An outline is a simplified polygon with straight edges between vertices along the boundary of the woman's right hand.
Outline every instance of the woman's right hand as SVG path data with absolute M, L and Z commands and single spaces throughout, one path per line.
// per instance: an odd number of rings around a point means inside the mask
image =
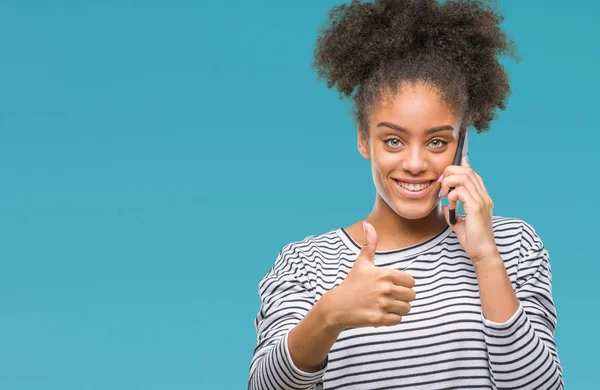
M 363 225 L 367 239 L 367 244 L 363 246 L 352 268 L 343 282 L 339 285 L 325 294 L 321 300 L 325 300 L 330 323 L 341 331 L 347 328 L 390 326 L 400 323 L 403 315 L 407 314 L 411 308 L 410 302 L 415 299 L 414 284 L 414 278 L 407 273 L 397 270 L 377 267 L 374 262 L 377 239 L 377 235 L 374 227 L 365 221 Z

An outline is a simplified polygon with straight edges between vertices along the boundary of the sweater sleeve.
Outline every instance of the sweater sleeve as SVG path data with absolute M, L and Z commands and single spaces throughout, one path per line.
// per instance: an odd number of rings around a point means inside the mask
M 564 385 L 561 365 L 554 339 L 557 317 L 552 295 L 552 277 L 548 251 L 533 228 L 526 224 L 523 234 L 523 244 L 519 259 L 515 292 L 519 302 L 518 308 L 511 318 L 502 324 L 483 318 L 485 340 L 487 345 L 493 383 L 497 389 L 563 389 Z
M 255 318 L 254 324 L 257 336 L 257 342 L 250 365 L 250 374 L 248 384 L 248 390 L 288 390 L 313 389 L 317 383 L 322 380 L 328 361 L 327 357 L 318 372 L 305 372 L 296 367 L 291 358 L 287 342 L 289 333 L 304 317 L 314 304 L 314 292 L 311 288 L 301 259 L 291 245 L 287 245 L 279 254 L 272 268 L 259 284 L 259 294 L 261 301 L 260 309 Z

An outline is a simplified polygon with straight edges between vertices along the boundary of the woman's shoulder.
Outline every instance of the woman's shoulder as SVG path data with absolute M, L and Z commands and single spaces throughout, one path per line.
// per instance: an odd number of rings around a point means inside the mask
M 324 232 L 305 235 L 299 239 L 289 241 L 281 246 L 269 272 L 266 277 L 278 277 L 283 274 L 292 274 L 296 277 L 306 276 L 308 271 L 313 271 L 317 262 L 325 258 L 334 257 L 339 253 L 339 249 L 342 244 L 339 235 L 339 228 L 335 228 Z
M 497 242 L 512 243 L 519 242 L 523 249 L 528 249 L 534 247 L 542 247 L 543 245 L 541 238 L 536 229 L 530 222 L 518 217 L 510 217 L 494 215 L 492 219 L 493 232 Z
M 337 247 L 342 243 L 339 234 L 339 228 L 333 228 L 327 231 L 305 235 L 300 238 L 295 240 L 289 241 L 281 247 L 279 256 L 286 256 L 312 253 L 317 249 L 324 249 Z
M 492 221 L 494 230 L 499 229 L 526 229 L 531 233 L 535 232 L 534 226 L 528 221 L 518 217 L 512 217 L 495 215 L 492 217 Z

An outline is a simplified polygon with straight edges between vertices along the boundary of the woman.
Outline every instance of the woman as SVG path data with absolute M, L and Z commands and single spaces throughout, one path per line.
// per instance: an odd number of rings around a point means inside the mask
M 452 165 L 460 130 L 474 127 L 478 133 L 488 130 L 496 108 L 504 109 L 510 89 L 505 72 L 495 57 L 500 54 L 515 56 L 513 44 L 498 26 L 503 19 L 481 1 L 453 1 L 440 4 L 434 0 L 382 0 L 335 7 L 316 44 L 315 65 L 320 75 L 343 94 L 354 98 L 359 152 L 370 162 L 376 191 L 375 205 L 369 215 L 352 225 L 290 243 L 282 249 L 269 273 L 260 282 L 261 309 L 256 317 L 257 344 L 250 367 L 249 389 L 490 389 L 558 389 L 563 387 L 562 370 L 553 338 L 557 319 L 551 291 L 551 271 L 548 252 L 533 227 L 521 219 L 493 216 L 493 203 L 482 179 L 464 157 L 459 165 Z M 449 211 L 461 200 L 465 213 L 450 224 Z M 441 198 L 448 196 L 448 206 L 441 207 Z

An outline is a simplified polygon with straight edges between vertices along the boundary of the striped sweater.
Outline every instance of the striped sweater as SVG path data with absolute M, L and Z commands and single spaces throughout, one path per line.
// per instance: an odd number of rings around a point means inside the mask
M 331 348 L 322 368 L 316 372 L 304 372 L 296 367 L 290 357 L 287 341 L 289 332 L 324 294 L 338 285 L 345 279 L 361 249 L 344 228 L 340 228 L 285 245 L 279 253 L 272 267 L 259 283 L 260 308 L 254 322 L 258 340 L 250 364 L 248 390 L 313 389 L 554 389 L 563 389 L 562 369 L 554 340 L 557 317 L 552 295 L 552 278 L 548 251 L 532 226 L 523 220 L 493 216 L 493 226 L 495 240 L 519 303 L 518 309 L 510 319 L 503 323 L 492 322 L 482 315 L 477 279 L 471 261 L 450 227 L 425 242 L 399 250 L 377 251 L 374 260 L 376 266 L 403 270 L 414 276 L 416 297 L 400 325 L 391 326 L 354 328 L 343 330 Z

